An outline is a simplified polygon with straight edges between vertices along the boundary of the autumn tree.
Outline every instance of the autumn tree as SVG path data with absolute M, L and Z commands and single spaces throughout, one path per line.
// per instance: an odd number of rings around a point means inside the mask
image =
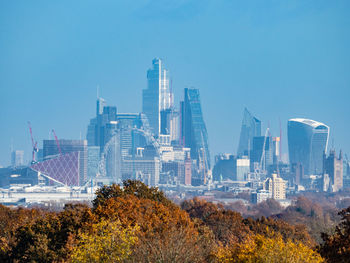
M 238 212 L 243 215 L 247 213 L 247 207 L 244 203 L 244 202 L 240 200 L 226 205 L 225 206 L 226 209 Z
M 15 238 L 15 242 L 11 248 L 9 257 L 11 261 L 28 262 L 47 262 L 60 261 L 64 260 L 68 257 L 74 238 L 78 233 L 79 229 L 90 221 L 90 210 L 87 206 L 80 204 L 74 205 L 67 205 L 63 211 L 59 213 L 53 212 L 48 213 L 43 217 L 22 226 L 17 229 L 14 234 Z
M 337 226 L 334 234 L 332 235 L 325 233 L 322 234 L 322 239 L 325 241 L 319 247 L 319 251 L 322 256 L 327 259 L 327 262 L 335 263 L 350 262 L 350 207 L 339 212 L 342 219 L 341 223 Z
M 278 201 L 275 200 L 270 198 L 265 201 L 263 201 L 258 204 L 252 209 L 256 211 L 256 217 L 262 217 L 260 216 L 268 217 L 272 215 L 280 213 L 283 209 Z
M 112 198 L 123 197 L 130 195 L 132 195 L 138 198 L 153 200 L 161 203 L 165 205 L 174 205 L 171 201 L 165 197 L 164 193 L 156 187 L 149 187 L 140 181 L 134 180 L 127 180 L 123 182 L 123 187 L 118 185 L 114 184 L 110 186 L 104 186 L 99 189 L 96 193 L 96 197 L 93 201 L 93 206 L 95 210 L 99 205 L 103 205 L 106 201 Z
M 111 221 L 103 220 L 98 223 L 93 225 L 89 231 L 79 233 L 77 237 L 78 241 L 74 247 L 71 254 L 71 261 L 74 263 L 97 262 L 123 262 L 129 259 L 135 245 L 138 239 L 137 236 L 139 229 L 137 225 L 124 227 L 119 221 Z
M 139 198 L 134 195 L 125 195 L 122 197 L 116 197 L 110 198 L 96 208 L 94 211 L 98 221 L 103 220 L 119 220 L 122 225 L 138 225 L 140 229 L 138 236 L 139 240 L 131 257 L 140 262 L 202 262 L 209 258 L 213 246 L 212 242 L 213 238 L 209 231 L 202 231 L 190 218 L 187 213 L 175 205 L 169 206 L 155 200 Z
M 338 220 L 334 211 L 328 209 L 328 210 L 322 207 L 317 203 L 304 196 L 299 196 L 294 205 L 288 207 L 282 212 L 278 214 L 273 216 L 274 218 L 285 221 L 292 225 L 305 225 L 307 230 L 312 238 L 318 243 L 322 242 L 321 235 L 322 232 L 328 233 L 330 234 L 335 227 Z
M 303 225 L 291 225 L 286 222 L 282 220 L 278 220 L 271 218 L 260 217 L 260 219 L 256 219 L 248 218 L 243 220 L 244 224 L 255 234 L 262 235 L 266 237 L 272 237 L 276 234 L 282 237 L 284 241 L 291 240 L 294 242 L 300 242 L 308 246 L 313 247 L 315 244 L 314 240 L 310 236 L 307 231 L 306 227 Z
M 12 252 L 12 248 L 14 247 L 16 242 L 15 233 L 18 228 L 27 224 L 30 224 L 36 220 L 43 217 L 47 212 L 39 209 L 13 208 L 9 208 L 4 206 L 0 204 L 0 262 L 6 262 L 10 260 L 10 256 Z
M 192 200 L 186 201 L 182 203 L 182 208 L 189 213 L 192 218 L 198 218 L 202 220 L 206 226 L 208 226 L 213 232 L 217 241 L 224 244 L 230 240 L 242 241 L 245 237 L 250 231 L 248 227 L 243 224 L 243 219 L 240 213 L 224 209 L 223 206 L 214 204 L 197 198 L 195 198 Z
M 258 234 L 256 235 L 252 235 L 245 239 L 244 242 L 236 243 L 238 242 L 231 243 L 219 249 L 217 255 L 217 261 L 219 262 L 252 263 L 297 263 L 301 262 L 316 263 L 323 262 L 323 260 L 319 254 L 303 244 L 299 242 L 294 242 L 290 240 L 284 240 L 281 235 L 271 235 L 274 237 L 268 237 Z
M 198 218 L 202 220 L 204 220 L 213 213 L 224 210 L 223 206 L 219 204 L 217 205 L 202 199 L 196 197 L 192 199 L 184 201 L 181 205 L 181 208 L 188 213 L 191 218 Z

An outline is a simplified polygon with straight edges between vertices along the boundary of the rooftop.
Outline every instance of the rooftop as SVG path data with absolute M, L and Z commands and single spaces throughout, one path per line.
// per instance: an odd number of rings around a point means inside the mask
M 320 126 L 325 126 L 328 130 L 329 128 L 329 127 L 323 123 L 309 119 L 299 118 L 293 118 L 295 119 L 290 119 L 289 122 L 291 121 L 298 122 L 311 126 L 314 128 L 316 128 Z

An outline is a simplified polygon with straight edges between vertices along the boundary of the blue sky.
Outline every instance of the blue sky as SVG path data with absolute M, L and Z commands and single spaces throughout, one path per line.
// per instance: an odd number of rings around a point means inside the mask
M 331 140 L 337 149 L 341 148 L 350 155 L 349 131 L 350 127 L 350 1 L 307 0 L 283 1 L 180 0 L 92 1 L 88 0 L 78 1 L 17 1 L 0 1 L 0 165 L 8 165 L 10 161 L 10 147 L 25 150 L 28 162 L 30 158 L 31 144 L 26 121 L 31 121 L 35 138 L 40 143 L 49 137 L 49 131 L 54 128 L 59 138 L 84 138 L 88 122 L 95 112 L 96 86 L 100 85 L 100 92 L 109 105 L 116 105 L 119 112 L 140 112 L 142 89 L 146 87 L 146 73 L 154 57 L 161 57 L 170 71 L 177 103 L 183 97 L 183 88 L 192 86 L 200 89 L 203 109 L 209 135 L 209 142 L 212 155 L 221 152 L 236 152 L 238 144 L 243 108 L 247 107 L 263 121 L 265 129 L 269 122 L 274 136 L 279 134 L 279 118 L 281 121 L 285 139 L 288 118 L 303 117 L 323 122 L 331 127 Z M 283 150 L 287 151 L 287 144 L 284 139 Z

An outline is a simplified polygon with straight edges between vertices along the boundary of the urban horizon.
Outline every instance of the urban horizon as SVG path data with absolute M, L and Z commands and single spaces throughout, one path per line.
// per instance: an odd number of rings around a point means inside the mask
M 305 3 L 299 0 L 292 4 L 278 3 L 263 5 L 251 3 L 233 3 L 224 0 L 217 3 L 192 0 L 187 3 L 182 1 L 177 2 L 151 3 L 146 1 L 129 5 L 118 1 L 99 4 L 89 1 L 73 3 L 63 2 L 46 6 L 42 0 L 35 3 L 2 3 L 0 24 L 3 32 L 0 37 L 1 112 L 0 121 L 6 128 L 1 131 L 0 148 L 0 166 L 7 166 L 10 162 L 11 149 L 23 149 L 28 162 L 31 157 L 31 141 L 26 121 L 31 121 L 35 136 L 40 144 L 54 128 L 59 138 L 85 138 L 86 124 L 94 113 L 96 87 L 100 85 L 100 95 L 107 100 L 108 104 L 117 106 L 120 112 L 142 112 L 142 90 L 147 86 L 145 73 L 155 55 L 163 58 L 170 73 L 175 105 L 182 99 L 184 88 L 194 87 L 200 90 L 204 117 L 206 122 L 212 159 L 217 153 L 236 153 L 238 146 L 242 113 L 245 107 L 263 122 L 263 131 L 269 126 L 274 136 L 279 136 L 280 120 L 282 124 L 282 151 L 287 154 L 287 121 L 292 118 L 306 118 L 322 122 L 330 127 L 329 146 L 350 153 L 350 143 L 347 132 L 350 128 L 348 113 L 349 83 L 349 19 L 347 12 L 350 4 L 346 1 Z
M 123 112 L 115 105 L 110 105 L 101 97 L 97 88 L 96 108 L 95 115 L 87 126 L 86 138 L 77 140 L 70 138 L 59 138 L 53 128 L 50 133 L 53 138 L 45 139 L 41 145 L 33 133 L 32 125 L 28 121 L 28 131 L 31 137 L 32 153 L 30 162 L 24 162 L 24 151 L 14 149 L 11 153 L 11 166 L 14 168 L 28 165 L 34 171 L 44 174 L 50 180 L 56 183 L 72 186 L 84 185 L 91 180 L 107 179 L 103 183 L 120 183 L 124 180 L 138 178 L 150 185 L 167 184 L 172 183 L 198 186 L 229 179 L 235 181 L 260 181 L 275 173 L 289 180 L 290 185 L 300 185 L 315 188 L 308 180 L 314 181 L 313 176 L 321 180 L 328 180 L 327 166 L 325 164 L 327 156 L 336 156 L 337 152 L 333 145 L 329 145 L 330 127 L 321 122 L 303 118 L 292 118 L 288 120 L 287 136 L 289 160 L 283 152 L 282 141 L 283 137 L 281 120 L 278 135 L 270 129 L 270 122 L 265 130 L 260 120 L 246 108 L 244 108 L 237 151 L 229 153 L 216 153 L 214 157 L 210 152 L 205 118 L 199 88 L 184 88 L 183 100 L 176 106 L 174 102 L 174 94 L 168 68 L 162 59 L 154 58 L 147 72 L 147 87 L 142 90 L 142 112 L 137 113 Z M 347 184 L 347 168 L 349 161 L 346 153 L 339 150 L 339 161 L 344 162 L 344 170 L 341 170 L 341 184 L 335 183 L 336 177 L 329 182 L 323 182 L 323 189 L 340 189 Z M 187 174 L 186 169 L 193 170 Z
M 148 0 L 128 1 L 114 0 L 35 0 L 0 1 L 0 212 L 0 262 L 246 262 L 348 262 L 350 247 L 350 106 L 350 0 L 241 1 L 223 0 Z
M 289 120 L 297 118 L 304 119 L 312 119 L 305 116 L 292 116 L 290 119 L 284 120 L 279 119 L 274 122 L 268 121 L 264 121 L 260 118 L 263 134 L 268 128 L 270 136 L 281 137 L 282 139 L 280 147 L 281 151 L 280 160 L 285 163 L 289 163 L 288 145 L 287 136 L 287 125 Z M 29 164 L 32 160 L 32 149 L 30 132 L 27 124 L 32 122 L 29 120 L 24 123 L 27 137 L 26 147 L 22 148 L 16 148 L 15 145 L 16 138 L 12 138 L 8 148 L 7 157 L 2 159 L 8 160 L 0 164 L 4 167 L 11 165 L 11 156 L 12 152 L 17 150 L 24 151 L 24 163 Z M 235 131 L 230 131 L 233 133 L 238 133 L 238 137 L 234 138 L 231 151 L 217 150 L 211 156 L 211 161 L 214 161 L 214 157 L 221 154 L 231 154 L 236 155 L 239 151 L 239 142 L 242 122 L 242 116 L 240 121 L 235 124 Z M 326 149 L 328 149 L 327 153 L 331 150 L 341 151 L 346 154 L 348 153 L 343 149 L 339 143 L 335 144 L 336 139 L 332 135 L 332 127 L 330 127 L 329 136 Z M 119 108 L 117 104 L 110 103 L 108 98 L 107 98 L 102 95 L 104 92 L 100 86 L 96 86 L 96 99 L 103 98 L 108 106 L 113 106 L 117 107 L 119 113 L 138 113 L 136 110 L 127 112 Z M 38 144 L 37 147 L 42 149 L 43 145 L 42 142 L 45 140 L 49 140 L 54 139 L 53 129 L 62 130 L 62 127 L 47 127 L 47 137 L 41 138 L 34 138 Z M 68 137 L 62 137 L 58 133 L 58 139 L 68 139 L 70 140 L 75 139 L 86 140 L 87 128 L 82 127 L 78 136 Z M 179 98 L 178 94 L 176 94 L 181 92 L 173 92 L 172 83 L 171 83 L 174 77 L 170 75 L 171 80 L 170 81 L 169 86 L 173 96 Z M 241 116 L 243 115 L 244 111 L 250 111 L 249 107 L 242 107 Z M 90 103 L 89 111 L 94 110 L 95 103 Z M 209 138 L 209 148 L 212 148 L 212 145 L 215 145 L 215 141 L 211 142 Z M 255 118 L 257 116 L 262 116 L 262 114 L 251 112 Z M 172 106 L 179 111 L 179 100 L 176 100 L 178 106 Z M 34 130 L 34 136 L 39 132 L 35 127 L 31 128 Z M 204 113 L 206 104 L 201 103 Z M 92 116 L 84 116 L 84 120 L 89 118 Z M 192 86 L 186 88 L 198 88 Z M 322 120 L 315 120 L 322 123 Z M 5 156 L 5 152 L 3 152 L 3 156 Z M 167 70 L 168 72 L 172 70 Z M 219 136 L 221 135 L 217 132 Z

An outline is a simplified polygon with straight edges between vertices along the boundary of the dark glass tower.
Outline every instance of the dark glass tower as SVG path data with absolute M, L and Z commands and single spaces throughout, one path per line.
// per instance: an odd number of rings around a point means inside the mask
M 181 104 L 181 140 L 183 145 L 191 149 L 191 160 L 197 160 L 200 165 L 204 166 L 204 170 L 210 169 L 210 158 L 208 142 L 208 136 L 206 126 L 204 121 L 201 107 L 199 90 L 192 88 L 185 88 L 184 93 L 184 100 Z
M 291 164 L 295 164 L 300 163 L 304 167 L 304 171 L 305 175 L 322 174 L 323 167 L 323 153 L 327 151 L 327 147 L 329 135 L 329 127 L 322 123 L 313 120 L 298 118 L 294 119 L 290 119 L 288 122 L 288 137 L 289 159 Z
M 256 137 L 261 136 L 261 121 L 255 117 L 249 112 L 247 108 L 244 109 L 242 124 L 239 145 L 237 153 L 238 156 L 248 156 L 249 152 L 252 147 L 253 142 L 253 138 Z

